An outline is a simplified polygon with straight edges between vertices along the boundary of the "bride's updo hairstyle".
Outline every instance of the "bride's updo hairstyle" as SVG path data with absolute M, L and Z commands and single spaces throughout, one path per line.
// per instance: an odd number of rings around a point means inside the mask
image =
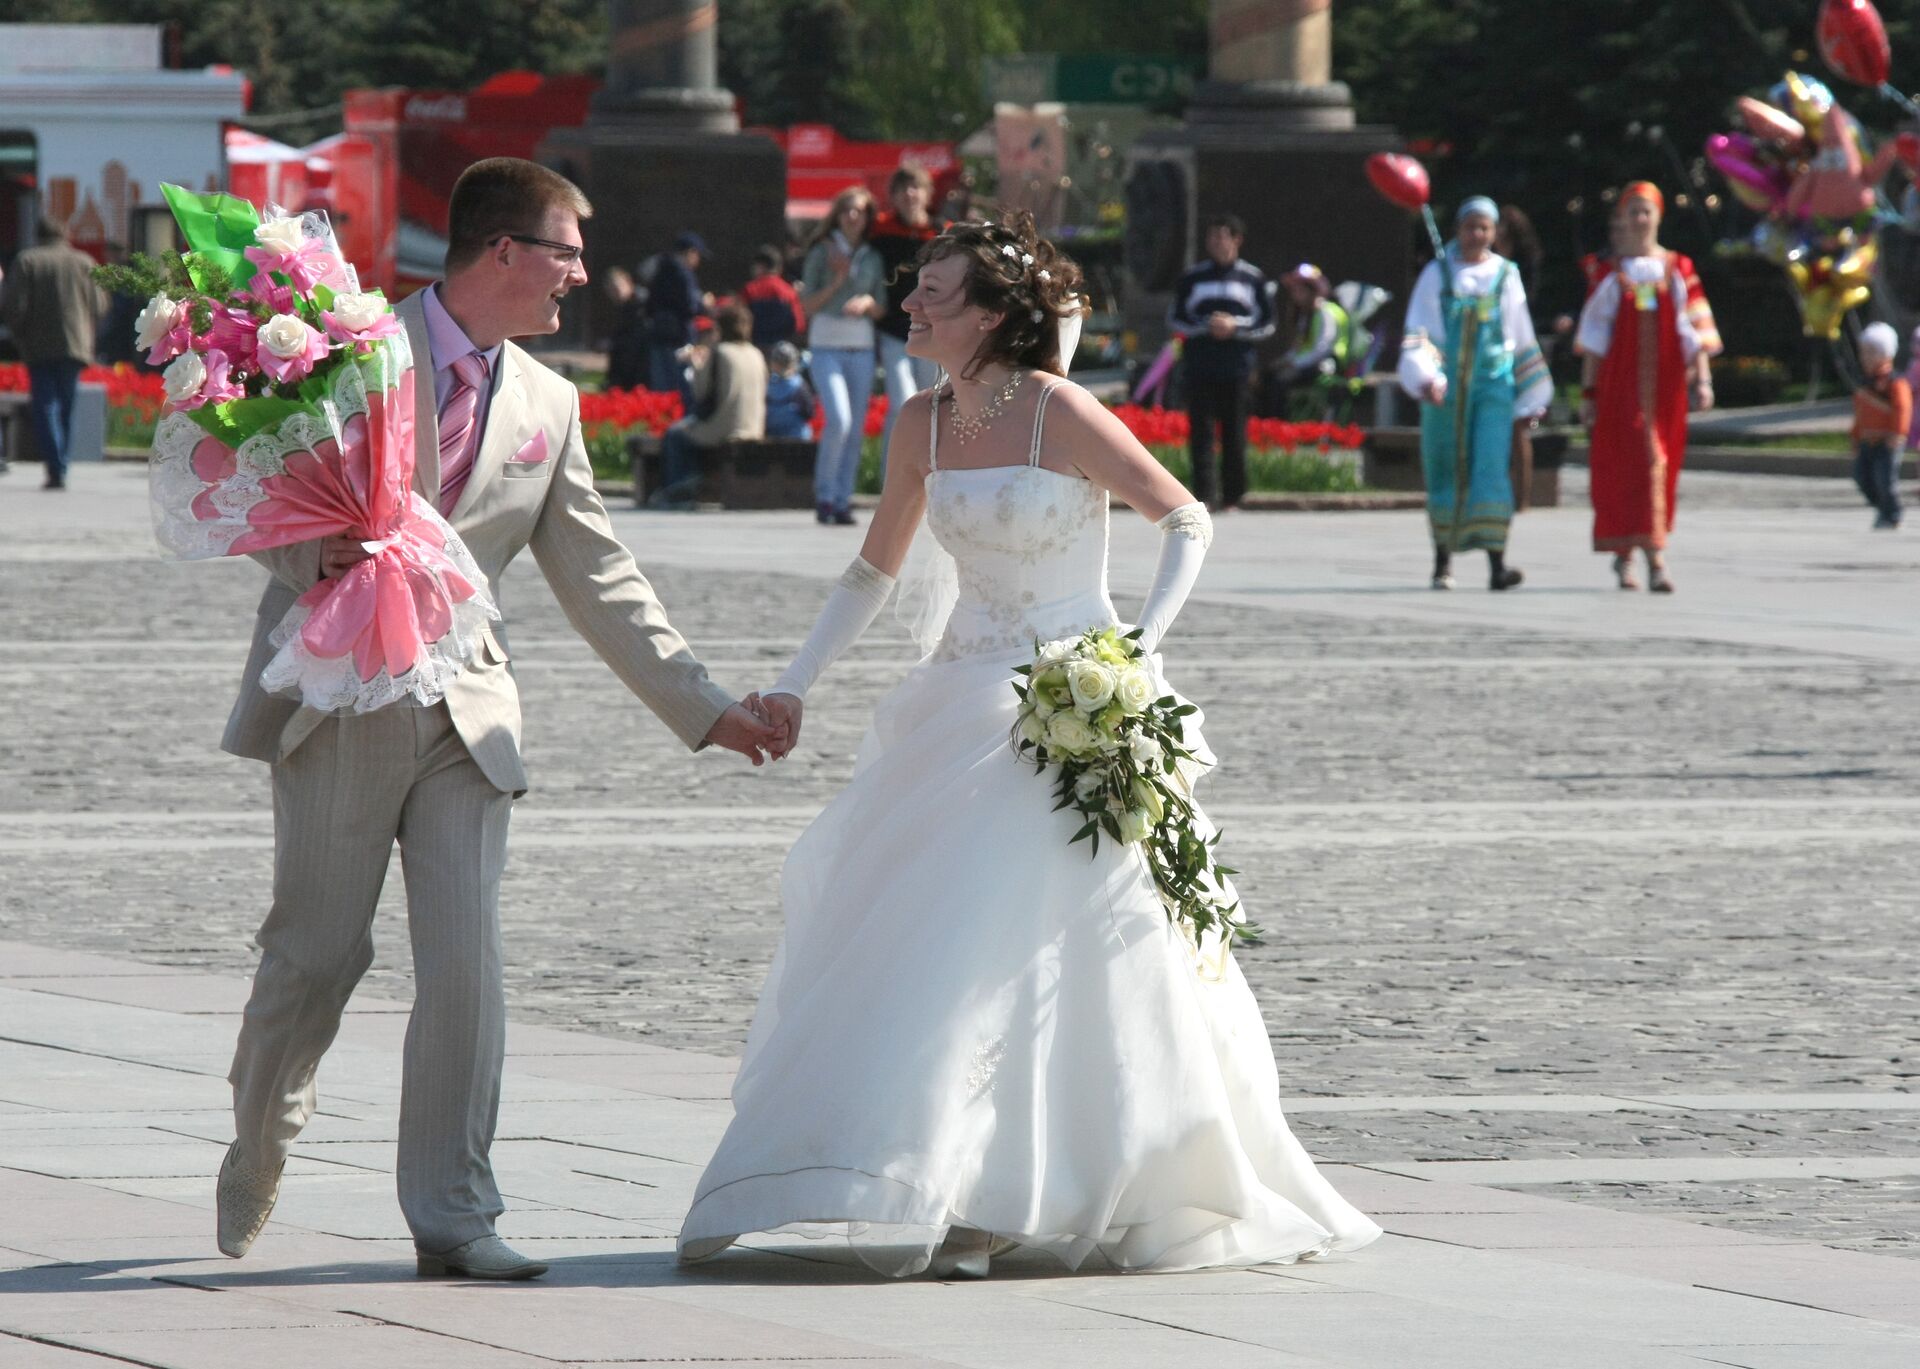
M 994 363 L 1064 375 L 1060 354 L 1060 322 L 1083 307 L 1075 297 L 1083 276 L 1077 265 L 1036 233 L 1032 214 L 1019 210 L 1004 223 L 956 223 L 928 243 L 920 253 L 919 266 L 958 255 L 969 262 L 964 289 L 965 304 L 1003 315 L 1002 323 L 985 335 L 963 375 L 970 380 L 983 366 Z

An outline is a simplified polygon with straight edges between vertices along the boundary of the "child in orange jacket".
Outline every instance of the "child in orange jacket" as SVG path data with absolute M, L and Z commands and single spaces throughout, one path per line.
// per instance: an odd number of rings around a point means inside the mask
M 1855 447 L 1854 477 L 1864 497 L 1877 511 L 1874 529 L 1889 530 L 1898 528 L 1902 514 L 1897 482 L 1900 452 L 1913 420 L 1913 391 L 1908 381 L 1895 373 L 1894 362 L 1898 347 L 1898 336 L 1889 324 L 1875 322 L 1863 330 L 1859 344 L 1860 360 L 1868 381 L 1854 392 L 1854 421 L 1851 434 Z

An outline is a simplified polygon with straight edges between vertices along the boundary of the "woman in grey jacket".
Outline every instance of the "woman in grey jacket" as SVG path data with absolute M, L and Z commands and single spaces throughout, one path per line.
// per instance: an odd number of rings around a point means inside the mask
M 826 419 L 817 451 L 815 481 L 816 517 L 821 524 L 853 525 L 851 501 L 863 441 L 865 414 L 875 375 L 874 320 L 886 309 L 884 269 L 880 255 L 866 239 L 873 215 L 873 197 L 864 187 L 853 187 L 839 193 L 810 247 L 802 267 L 801 302 L 808 317 L 812 380 Z

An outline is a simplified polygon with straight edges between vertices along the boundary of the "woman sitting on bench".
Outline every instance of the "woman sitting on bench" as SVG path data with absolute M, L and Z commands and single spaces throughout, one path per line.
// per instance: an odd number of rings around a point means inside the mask
M 758 440 L 764 436 L 768 377 L 764 356 L 751 343 L 752 316 L 744 305 L 732 302 L 714 312 L 719 341 L 711 350 L 699 345 L 692 347 L 694 411 L 669 427 L 663 437 L 664 484 L 647 499 L 647 507 L 657 509 L 691 508 L 699 489 L 703 454 L 737 441 Z

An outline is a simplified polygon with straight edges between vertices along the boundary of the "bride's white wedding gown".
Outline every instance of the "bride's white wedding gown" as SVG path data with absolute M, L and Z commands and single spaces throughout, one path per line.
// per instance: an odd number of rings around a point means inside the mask
M 952 1224 L 991 1232 L 1064 1259 L 1159 1271 L 1282 1261 L 1365 1245 L 1380 1232 L 1319 1174 L 1283 1120 L 1274 1058 L 1258 1005 L 1230 955 L 1201 964 L 1171 924 L 1135 849 L 1068 843 L 1080 819 L 1053 809 L 1053 784 L 1012 752 L 1013 667 L 1030 661 L 1034 644 L 1117 621 L 1106 587 L 1108 504 L 1103 489 L 1038 465 L 1043 397 L 1029 466 L 939 469 L 927 481 L 930 528 L 957 563 L 961 591 L 939 648 L 879 703 L 852 780 L 796 842 L 782 872 L 785 936 L 767 977 L 733 1093 L 736 1115 L 701 1180 L 678 1241 L 683 1262 L 709 1258 L 746 1232 L 844 1233 L 867 1264 L 890 1276 L 919 1272 Z

